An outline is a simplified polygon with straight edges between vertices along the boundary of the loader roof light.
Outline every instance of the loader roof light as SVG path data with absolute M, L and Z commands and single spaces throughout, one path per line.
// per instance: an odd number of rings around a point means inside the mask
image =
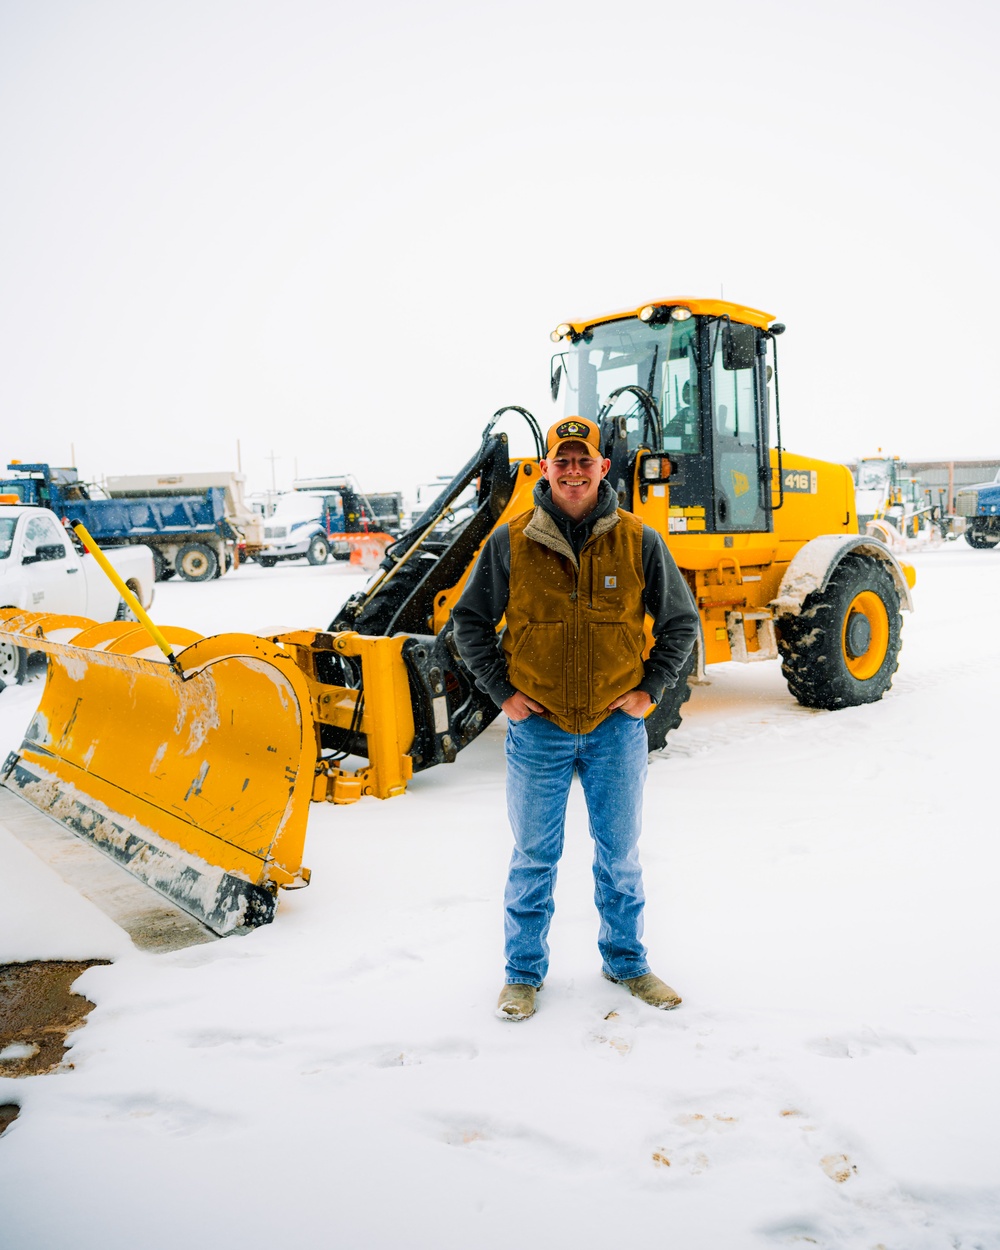
M 552 342 L 558 342 L 567 337 L 572 336 L 572 326 L 567 323 L 560 323 L 550 335 Z
M 648 324 L 660 324 L 667 320 L 676 321 L 683 321 L 691 318 L 692 314 L 690 309 L 681 305 L 671 306 L 650 304 L 643 307 L 638 314 L 640 320 Z

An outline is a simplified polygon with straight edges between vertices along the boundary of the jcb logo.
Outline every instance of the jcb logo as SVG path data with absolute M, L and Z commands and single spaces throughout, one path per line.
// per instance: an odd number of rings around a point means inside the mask
M 731 470 L 731 474 L 734 494 L 737 497 L 741 496 L 749 491 L 750 487 L 749 479 L 746 475 L 735 470 Z

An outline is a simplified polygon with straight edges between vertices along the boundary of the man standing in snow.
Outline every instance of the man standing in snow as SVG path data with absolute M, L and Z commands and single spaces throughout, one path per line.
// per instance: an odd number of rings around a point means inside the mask
M 624 509 L 605 478 L 611 462 L 601 455 L 599 426 L 588 420 L 574 417 L 555 423 L 548 432 L 541 479 L 534 492 L 535 508 L 493 531 L 452 614 L 457 649 L 479 685 L 507 715 L 507 806 L 515 842 L 505 895 L 506 980 L 496 1008 L 501 1019 L 523 1020 L 531 1016 L 548 966 L 547 934 L 553 912 L 553 887 L 563 846 L 566 805 L 574 770 L 583 785 L 595 847 L 595 899 L 600 915 L 599 944 L 603 975 L 656 1008 L 676 1008 L 681 997 L 649 970 L 641 938 L 644 897 L 637 850 L 648 752 L 644 716 L 676 682 L 697 637 L 698 617 L 692 596 L 660 536 Z M 645 616 L 651 616 L 654 646 L 643 662 Z M 498 639 L 495 626 L 506 615 L 506 632 Z

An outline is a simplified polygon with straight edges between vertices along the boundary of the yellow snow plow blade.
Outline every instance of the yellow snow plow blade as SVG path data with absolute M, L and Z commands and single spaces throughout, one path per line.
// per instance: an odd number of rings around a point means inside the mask
M 18 752 L 11 753 L 0 771 L 1 783 L 97 846 L 221 935 L 271 921 L 277 889 L 306 885 L 309 874 L 301 862 L 317 754 L 308 683 L 292 652 L 279 642 L 239 633 L 203 638 L 189 630 L 164 628 L 163 632 L 177 654 L 180 673 L 168 666 L 144 627 L 133 622 L 98 624 L 79 618 L 8 611 L 0 612 L 0 638 L 48 655 L 48 675 L 39 706 Z

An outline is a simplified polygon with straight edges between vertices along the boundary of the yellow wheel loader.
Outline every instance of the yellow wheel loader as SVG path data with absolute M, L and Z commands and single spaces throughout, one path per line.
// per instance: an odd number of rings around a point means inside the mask
M 493 528 L 530 508 L 544 450 L 540 425 L 528 411 L 513 406 L 496 412 L 469 462 L 411 528 L 389 547 L 376 577 L 341 607 L 326 631 L 305 630 L 270 638 L 233 634 L 208 638 L 169 628 L 157 642 L 151 621 L 96 625 L 83 619 L 0 612 L 0 640 L 48 654 L 48 680 L 23 744 L 2 766 L 3 785 L 94 844 L 218 934 L 246 930 L 273 918 L 276 891 L 308 882 L 301 861 L 309 802 L 401 795 L 413 773 L 451 760 L 499 714 L 475 685 L 453 644 L 449 615 L 481 547 Z M 784 328 L 766 313 L 724 301 L 674 298 L 556 328 L 550 392 L 566 413 L 597 421 L 620 503 L 663 534 L 697 601 L 702 634 L 686 679 L 703 680 L 707 664 L 780 659 L 791 693 L 806 706 L 831 709 L 875 701 L 890 687 L 900 648 L 901 609 L 909 607 L 914 575 L 881 542 L 858 533 L 853 481 L 846 467 L 791 454 L 781 444 L 776 341 Z M 661 748 L 691 690 L 685 678 L 646 719 L 650 748 Z M 498 422 L 514 414 L 528 422 L 537 454 L 513 459 Z

